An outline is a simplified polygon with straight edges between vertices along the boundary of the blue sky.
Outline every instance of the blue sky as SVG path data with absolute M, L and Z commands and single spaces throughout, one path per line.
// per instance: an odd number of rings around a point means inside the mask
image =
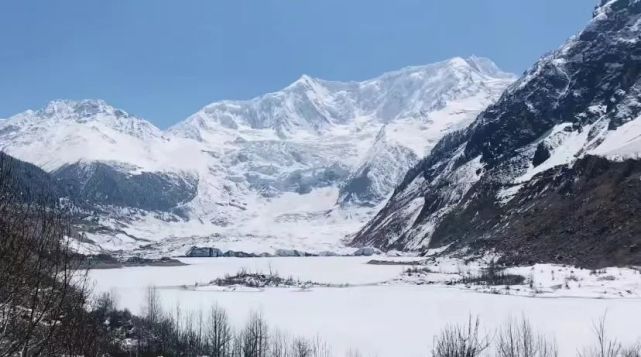
M 149 120 L 163 128 L 183 119 L 210 102 L 223 99 L 245 99 L 284 87 L 304 73 L 316 77 L 335 80 L 360 80 L 409 65 L 425 64 L 456 56 L 478 55 L 491 58 L 502 68 L 519 74 L 544 53 L 555 48 L 582 28 L 589 19 L 596 1 L 585 0 L 211 0 L 3 0 L 0 4 L 0 119 L 30 108 L 40 108 L 53 99 L 101 98 L 118 107 Z

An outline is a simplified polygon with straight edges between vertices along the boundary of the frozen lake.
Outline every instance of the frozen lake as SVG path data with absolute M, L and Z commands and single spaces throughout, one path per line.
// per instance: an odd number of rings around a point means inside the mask
M 641 337 L 641 299 L 537 298 L 484 294 L 454 288 L 403 284 L 381 285 L 375 284 L 398 276 L 406 267 L 394 266 L 368 265 L 369 257 L 309 257 L 305 258 L 191 258 L 182 260 L 191 265 L 178 267 L 141 267 L 91 271 L 90 276 L 96 282 L 95 291 L 113 291 L 118 297 L 120 306 L 138 313 L 143 305 L 146 287 L 157 286 L 163 303 L 168 310 L 173 310 L 178 302 L 184 310 L 208 309 L 214 303 L 226 308 L 234 324 L 242 324 L 252 310 L 261 311 L 271 326 L 292 334 L 313 337 L 318 335 L 331 345 L 337 356 L 352 348 L 357 348 L 366 356 L 425 356 L 430 349 L 433 338 L 445 324 L 464 322 L 470 314 L 480 316 L 482 325 L 489 332 L 493 332 L 496 326 L 511 316 L 526 315 L 541 332 L 555 335 L 561 356 L 574 356 L 578 347 L 592 342 L 592 323 L 607 311 L 609 333 L 625 342 L 632 342 Z M 315 288 L 303 292 L 296 289 L 272 288 L 257 292 L 238 291 L 232 292 L 183 290 L 180 285 L 206 282 L 224 275 L 237 273 L 241 268 L 261 272 L 277 271 L 280 275 L 324 283 L 350 283 L 350 288 Z

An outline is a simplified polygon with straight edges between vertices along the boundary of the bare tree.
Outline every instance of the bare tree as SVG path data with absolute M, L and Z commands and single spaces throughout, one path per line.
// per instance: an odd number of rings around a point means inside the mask
M 234 336 L 233 341 L 232 348 L 230 356 L 233 357 L 243 357 L 243 352 L 244 347 L 243 346 L 244 340 L 243 331 L 238 331 Z
M 636 343 L 628 347 L 624 347 L 621 352 L 621 357 L 641 357 L 641 343 Z
M 243 357 L 263 357 L 267 356 L 269 343 L 268 334 L 268 327 L 264 319 L 260 313 L 252 312 L 246 325 L 242 332 L 242 341 L 243 345 L 242 349 L 243 353 Z
M 605 320 L 606 322 L 606 315 L 604 314 L 598 321 L 594 323 L 593 328 L 594 333 L 597 340 L 596 344 L 594 346 L 586 348 L 581 352 L 579 352 L 579 357 L 618 357 L 622 349 L 621 344 L 616 340 L 611 339 L 606 333 Z
M 290 357 L 289 348 L 290 350 L 290 340 L 287 335 L 278 330 L 272 330 L 270 334 L 270 357 Z
M 593 324 L 593 330 L 597 341 L 593 346 L 585 348 L 580 352 L 578 353 L 579 357 L 641 357 L 641 344 L 636 344 L 626 347 L 625 347 L 617 340 L 608 336 L 606 330 L 606 318 L 607 314 L 604 314 L 598 321 Z
M 332 356 L 332 352 L 330 346 L 323 340 L 318 336 L 316 336 L 316 338 L 312 340 L 313 356 L 316 357 L 330 357 Z
M 233 341 L 233 336 L 228 317 L 226 311 L 215 305 L 210 308 L 207 332 L 208 353 L 212 357 L 225 357 L 230 354 Z
M 558 350 L 555 342 L 550 341 L 543 336 L 535 333 L 530 323 L 524 317 L 519 320 L 513 319 L 509 319 L 505 324 L 503 328 L 497 334 L 496 351 L 496 357 L 554 357 L 558 356 Z
M 444 328 L 439 336 L 435 340 L 434 348 L 432 353 L 434 357 L 473 357 L 480 356 L 489 346 L 489 340 L 486 336 L 481 336 L 479 331 L 480 323 L 478 318 L 474 319 L 470 316 L 466 325 L 450 325 Z
M 158 352 L 164 349 L 162 345 L 169 341 L 163 338 L 163 325 L 164 316 L 156 287 L 150 285 L 147 290 L 143 308 L 143 319 L 141 320 L 137 329 L 138 333 L 138 353 L 149 353 Z
M 63 332 L 74 326 L 74 321 L 63 318 L 80 312 L 86 301 L 86 288 L 83 271 L 76 269 L 78 261 L 70 248 L 68 236 L 71 236 L 71 211 L 61 203 L 44 182 L 25 183 L 26 178 L 35 180 L 36 175 L 23 175 L 29 168 L 0 152 L 0 283 L 0 356 L 63 353 L 63 349 L 79 345 L 70 341 Z
M 313 348 L 307 340 L 303 338 L 297 338 L 292 341 L 291 350 L 291 357 L 310 357 L 314 356 L 313 352 Z
M 158 293 L 156 286 L 149 286 L 146 293 L 144 309 L 144 316 L 151 324 L 156 323 L 160 321 L 163 316 L 163 312 Z
M 348 357 L 361 357 L 363 356 L 360 352 L 359 350 L 355 349 L 350 349 L 346 352 L 345 356 Z

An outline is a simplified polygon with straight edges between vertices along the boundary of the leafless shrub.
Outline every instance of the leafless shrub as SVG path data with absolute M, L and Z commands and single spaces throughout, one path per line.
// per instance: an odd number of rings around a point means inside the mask
M 509 319 L 504 326 L 497 334 L 496 345 L 496 357 L 554 357 L 558 356 L 558 351 L 555 342 L 550 341 L 543 336 L 535 333 L 530 323 L 524 317 L 521 320 Z
M 474 319 L 470 316 L 466 325 L 450 325 L 444 328 L 438 337 L 436 337 L 432 354 L 435 357 L 473 357 L 480 356 L 490 345 L 488 336 L 481 336 L 479 331 L 480 321 L 477 317 Z
M 434 271 L 428 267 L 424 266 L 412 266 L 410 267 L 409 267 L 404 270 L 404 274 L 409 275 L 409 276 L 416 275 L 434 273 Z
M 361 357 L 363 356 L 358 350 L 354 349 L 349 349 L 351 350 L 347 351 L 345 356 L 348 357 Z
M 330 285 L 328 284 L 321 284 L 310 281 L 301 281 L 290 276 L 286 278 L 279 276 L 277 272 L 273 271 L 270 267 L 270 273 L 250 272 L 245 268 L 241 268 L 235 275 L 227 274 L 223 277 L 210 281 L 210 284 L 221 286 L 230 286 L 237 285 L 246 286 L 254 288 L 277 287 L 282 286 L 297 286 Z
M 624 347 L 620 353 L 621 357 L 641 357 L 641 343 L 637 343 L 627 347 Z
M 641 349 L 639 345 L 632 346 L 625 348 L 618 340 L 614 339 L 607 335 L 606 326 L 606 315 L 604 314 L 598 321 L 594 323 L 593 328 L 594 334 L 596 338 L 596 342 L 593 346 L 585 348 L 580 352 L 578 353 L 579 357 L 620 357 L 639 356 Z
M 479 285 L 486 285 L 490 286 L 503 285 L 507 286 L 524 284 L 526 281 L 525 277 L 515 274 L 506 273 L 503 267 L 501 267 L 492 260 L 487 267 L 482 269 L 480 273 L 475 275 L 463 275 L 456 283 Z
M 309 342 L 305 339 L 301 338 L 297 338 L 293 340 L 291 347 L 291 357 L 310 357 L 314 356 L 312 347 Z

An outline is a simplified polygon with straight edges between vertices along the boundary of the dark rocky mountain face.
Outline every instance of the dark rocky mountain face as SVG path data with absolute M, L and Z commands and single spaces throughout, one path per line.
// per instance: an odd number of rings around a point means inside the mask
M 70 209 L 74 230 L 71 235 L 83 243 L 94 244 L 84 233 L 92 233 L 101 232 L 108 235 L 127 235 L 124 231 L 102 224 L 100 218 L 106 214 L 117 218 L 121 222 L 127 222 L 134 214 L 152 214 L 166 220 L 178 220 L 186 214 L 180 204 L 194 197 L 198 183 L 197 178 L 177 177 L 167 174 L 149 173 L 145 172 L 135 175 L 122 173 L 112 166 L 102 163 L 80 164 L 69 165 L 53 172 L 49 173 L 34 165 L 14 158 L 0 151 L 0 182 L 5 192 L 9 193 L 12 203 L 61 206 Z
M 12 185 L 12 190 L 19 192 L 22 200 L 27 203 L 42 199 L 58 200 L 65 199 L 72 203 L 80 209 L 89 210 L 101 209 L 110 206 L 164 212 L 178 212 L 177 208 L 183 203 L 191 200 L 195 196 L 198 182 L 197 178 L 181 177 L 174 177 L 168 174 L 151 173 L 145 172 L 135 175 L 123 173 L 113 167 L 103 163 L 79 164 L 68 165 L 49 174 L 35 165 L 14 158 L 0 151 L 0 164 L 7 183 Z
M 72 192 L 76 200 L 86 206 L 110 206 L 127 207 L 153 211 L 171 211 L 183 203 L 190 201 L 195 197 L 198 183 L 197 177 L 181 176 L 163 173 L 142 172 L 138 174 L 133 174 L 120 171 L 116 168 L 105 163 L 96 162 L 88 164 L 78 163 L 64 166 L 51 174 L 66 192 Z
M 475 186 L 464 200 L 468 204 L 444 217 L 434 232 L 431 244 L 437 246 L 452 244 L 456 247 L 470 245 L 478 249 L 497 249 L 503 253 L 502 261 L 509 264 L 531 264 L 537 262 L 554 262 L 593 267 L 635 264 L 641 263 L 641 230 L 639 216 L 641 209 L 641 160 L 614 162 L 597 156 L 586 156 L 575 163 L 572 167 L 560 166 L 545 171 L 526 183 L 507 204 L 500 204 L 492 194 L 492 187 Z
M 354 237 L 354 245 L 373 245 L 386 249 L 419 249 L 449 245 L 451 249 L 473 247 L 500 250 L 508 262 L 555 261 L 594 266 L 641 263 L 641 254 L 638 249 L 641 228 L 639 192 L 639 160 L 612 161 L 589 155 L 619 128 L 637 118 L 641 111 L 641 0 L 612 0 L 602 3 L 595 11 L 594 18 L 585 30 L 558 50 L 544 57 L 466 129 L 443 138 L 426 158 L 409 172 L 384 209 Z
M 19 193 L 14 197 L 25 203 L 29 203 L 38 201 L 43 199 L 56 201 L 69 195 L 48 173 L 34 165 L 17 159 L 0 151 L 0 180 L 2 184 L 10 186 L 6 189 L 14 193 Z
M 606 105 L 605 113 L 610 119 L 610 130 L 635 117 L 641 110 L 641 103 L 637 102 L 641 94 L 641 85 L 639 81 L 641 70 L 641 45 L 637 43 L 641 30 L 637 28 L 641 7 L 641 2 L 630 0 L 618 0 L 603 8 L 595 10 L 595 19 L 583 32 L 560 49 L 543 58 L 520 80 L 507 90 L 502 99 L 483 113 L 468 132 L 469 138 L 465 150 L 465 157 L 472 158 L 482 154 L 482 161 L 489 164 L 489 168 L 514 155 L 514 151 L 536 140 L 554 125 L 567 121 L 582 125 L 596 121 L 604 113 L 587 110 L 592 105 Z
M 603 158 L 587 156 L 570 167 L 560 166 L 546 171 L 528 183 L 507 206 L 503 207 L 500 215 L 502 222 L 494 222 L 494 226 L 501 226 L 505 221 L 510 223 L 503 228 L 496 230 L 495 245 L 506 253 L 504 260 L 509 263 L 549 260 L 587 266 L 606 266 L 636 264 L 641 263 L 641 237 L 640 233 L 641 195 L 641 160 L 628 160 L 621 162 L 613 162 Z

